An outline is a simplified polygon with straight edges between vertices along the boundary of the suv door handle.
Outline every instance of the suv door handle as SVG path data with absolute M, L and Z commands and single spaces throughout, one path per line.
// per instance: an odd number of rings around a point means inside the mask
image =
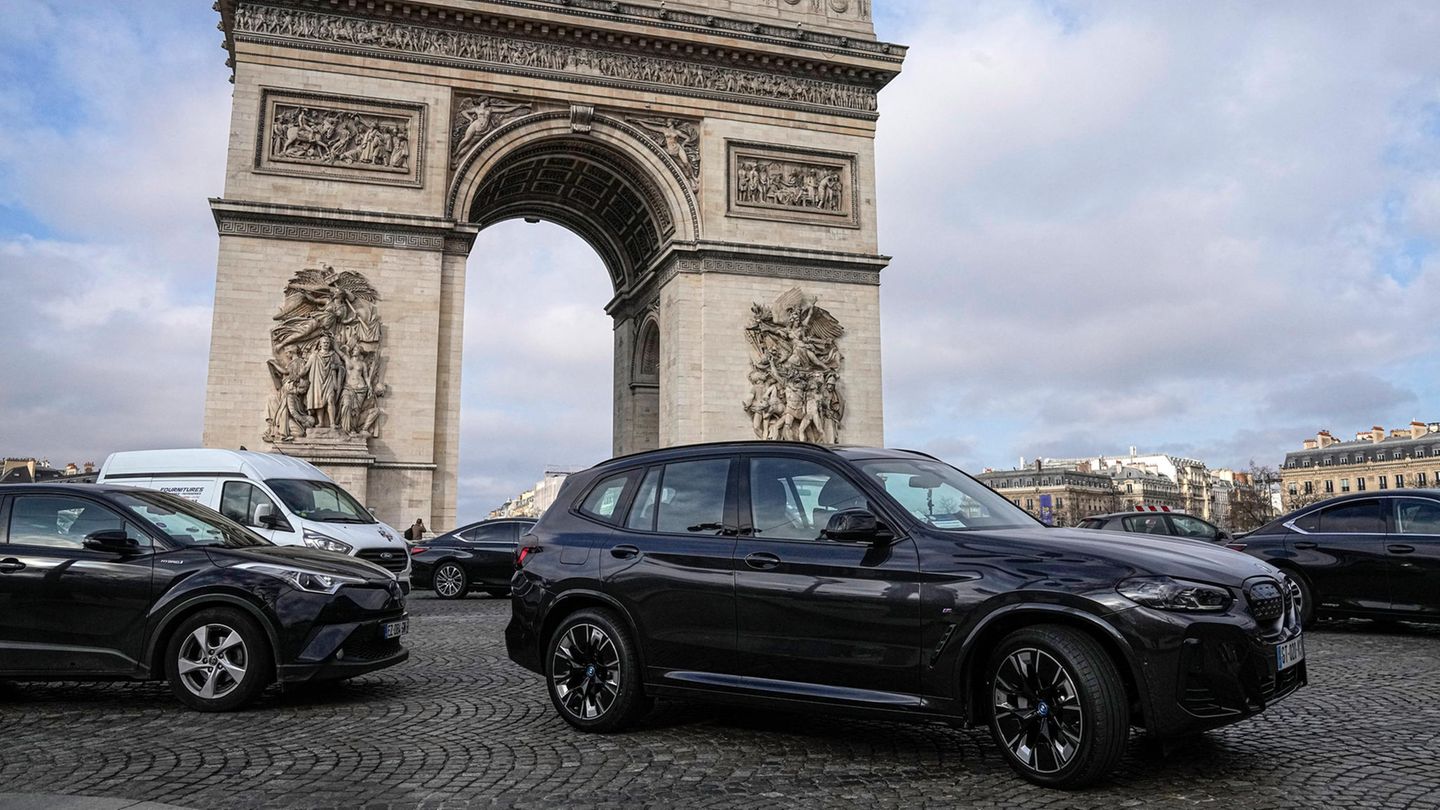
M 1318 548 L 1318 543 L 1309 541 L 1298 541 L 1293 544 L 1295 549 L 1306 550 Z
M 781 559 L 777 555 L 765 552 L 755 552 L 748 555 L 745 559 L 745 563 L 753 569 L 762 570 L 766 570 L 775 568 L 781 563 Z
M 23 569 L 27 566 L 14 557 L 7 558 L 0 562 L 0 573 L 12 573 Z
M 640 552 L 639 548 L 633 545 L 626 545 L 613 546 L 609 554 L 618 559 L 630 559 L 639 556 Z
M 1396 554 L 1407 554 L 1415 552 L 1415 546 L 1404 544 L 1392 544 L 1387 546 L 1387 550 L 1391 553 Z

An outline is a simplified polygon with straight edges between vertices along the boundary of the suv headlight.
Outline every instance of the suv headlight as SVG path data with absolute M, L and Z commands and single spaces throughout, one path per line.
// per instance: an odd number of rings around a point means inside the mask
M 302 591 L 333 595 L 344 585 L 364 584 L 365 580 L 361 578 L 341 575 L 325 574 L 304 569 L 266 563 L 249 562 L 238 564 L 236 568 L 253 571 L 281 579 Z
M 1158 609 L 1197 612 L 1217 612 L 1226 610 L 1233 599 L 1227 590 L 1217 586 L 1166 577 L 1136 577 L 1121 581 L 1116 588 L 1118 593 L 1137 604 Z
M 303 532 L 303 543 L 307 546 L 314 548 L 348 555 L 352 550 L 352 546 L 322 533 L 306 528 Z

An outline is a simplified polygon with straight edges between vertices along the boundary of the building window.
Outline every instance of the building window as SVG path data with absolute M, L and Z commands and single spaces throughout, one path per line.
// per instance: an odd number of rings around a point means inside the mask
M 1334 489 L 1334 480 L 1327 480 L 1323 482 L 1324 484 L 1324 491 L 1328 494 L 1333 494 L 1335 490 Z
M 1382 475 L 1377 476 L 1378 483 L 1378 487 L 1381 491 L 1387 489 L 1387 484 L 1388 480 L 1386 476 Z
M 1309 481 L 1305 481 L 1303 484 L 1303 490 L 1306 495 L 1310 495 L 1314 493 L 1313 482 Z
M 1427 484 L 1427 473 L 1422 471 L 1417 473 L 1416 474 L 1416 486 L 1424 488 Z
M 1027 497 L 1025 504 L 1025 508 L 1028 512 L 1033 510 L 1033 499 Z
M 1394 484 L 1396 488 L 1404 488 L 1404 477 L 1403 473 L 1401 474 L 1395 474 L 1394 479 Z
M 1133 493 L 1133 484 L 1127 481 L 1126 485 L 1126 493 Z
M 1055 497 L 1054 507 L 1057 509 L 1063 508 L 1064 504 L 1063 502 L 1063 498 L 1059 497 Z
M 1342 464 L 1349 464 L 1349 455 L 1341 455 L 1338 461 Z
M 1298 494 L 1298 488 L 1296 483 L 1292 482 L 1289 484 L 1288 491 L 1289 495 L 1294 496 Z
M 1309 467 L 1313 465 L 1313 459 L 1307 458 L 1303 462 L 1303 467 Z
M 1367 481 L 1365 477 L 1360 477 L 1356 479 L 1356 485 L 1357 491 L 1366 491 L 1367 487 Z
M 1402 460 L 1402 454 L 1399 450 L 1392 453 L 1392 460 Z
M 1340 486 L 1340 490 L 1342 493 L 1346 493 L 1351 492 L 1350 479 L 1341 479 Z

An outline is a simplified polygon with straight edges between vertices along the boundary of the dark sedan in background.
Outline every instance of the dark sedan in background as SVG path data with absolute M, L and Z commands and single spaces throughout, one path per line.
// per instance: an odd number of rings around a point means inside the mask
M 1399 489 L 1378 493 L 1354 493 L 1307 506 L 1284 516 L 1229 545 L 1285 570 L 1303 591 L 1304 621 L 1320 616 L 1377 618 L 1440 621 L 1440 491 Z
M 1126 511 L 1088 517 L 1077 524 L 1077 528 L 1095 529 L 1198 539 L 1219 543 L 1228 543 L 1234 539 L 1231 533 L 1205 520 L 1182 512 L 1165 510 L 1138 510 Z
M 435 538 L 412 545 L 412 586 L 418 589 L 432 589 L 441 599 L 460 599 L 473 590 L 481 590 L 495 597 L 509 596 L 518 540 L 536 523 L 534 519 L 509 518 L 482 521 L 463 526 Z

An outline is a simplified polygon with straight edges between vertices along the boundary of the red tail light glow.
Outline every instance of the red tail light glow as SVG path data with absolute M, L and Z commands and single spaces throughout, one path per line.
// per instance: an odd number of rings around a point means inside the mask
M 523 546 L 517 549 L 516 558 L 516 566 L 521 567 L 529 556 L 533 553 L 539 550 L 539 547 Z
M 410 549 L 410 553 L 413 555 L 423 553 L 428 551 L 428 547 L 412 546 Z
M 1226 544 L 1227 548 L 1238 551 L 1244 551 L 1248 544 L 1242 543 L 1230 543 Z

